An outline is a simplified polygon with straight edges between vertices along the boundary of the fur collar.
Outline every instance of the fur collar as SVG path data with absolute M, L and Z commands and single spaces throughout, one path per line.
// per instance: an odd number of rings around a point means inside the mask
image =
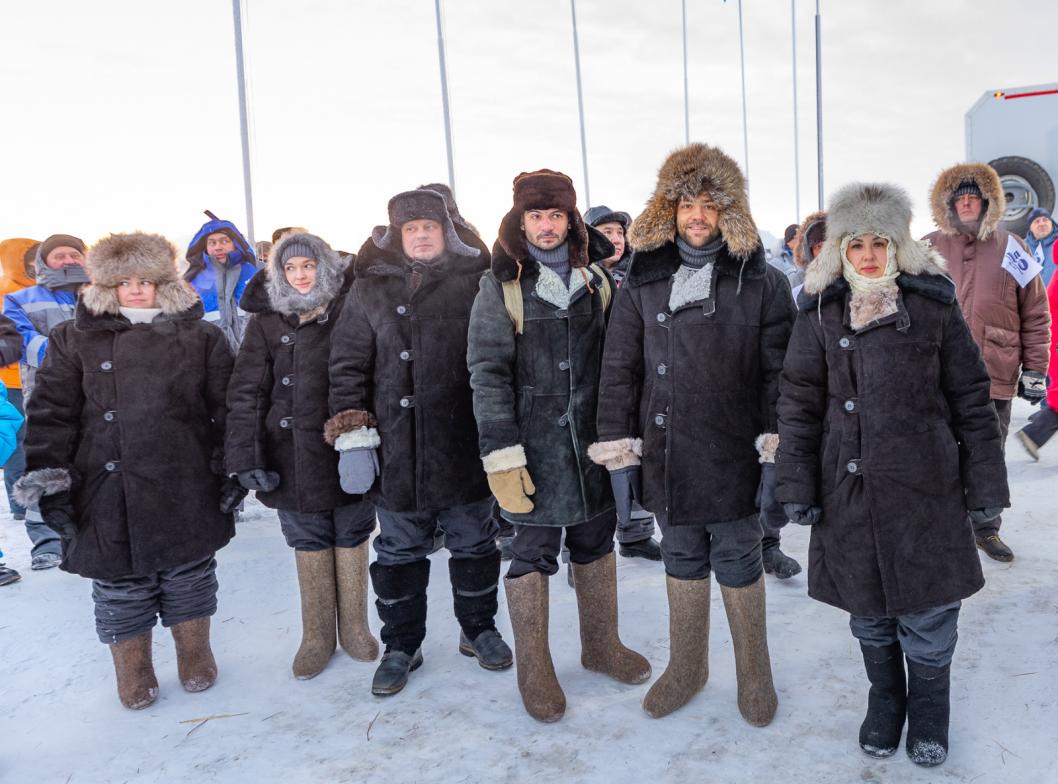
M 853 292 L 849 299 L 849 320 L 851 328 L 856 331 L 872 323 L 898 312 L 899 287 L 894 284 L 866 292 Z
M 896 280 L 898 288 L 904 292 L 914 293 L 947 305 L 956 303 L 956 290 L 954 282 L 946 274 L 932 274 L 910 275 L 902 272 Z M 814 294 L 802 289 L 797 298 L 797 308 L 802 311 L 814 310 L 830 302 L 843 299 L 850 289 L 844 278 L 839 278 L 820 293 Z
M 131 324 L 118 310 L 114 312 L 104 311 L 93 311 L 89 304 L 92 297 L 89 291 L 94 286 L 86 286 L 79 297 L 75 310 L 75 325 L 78 330 L 102 330 L 119 331 L 132 328 Z M 201 320 L 204 315 L 204 306 L 198 297 L 192 290 L 186 300 L 183 291 L 173 298 L 163 297 L 162 289 L 174 287 L 178 284 L 169 284 L 158 289 L 158 298 L 164 320 L 170 322 Z M 180 302 L 189 302 L 188 307 L 181 309 L 175 309 Z M 156 319 L 149 327 L 155 328 L 159 325 Z M 114 289 L 97 289 L 97 291 L 107 291 L 114 293 Z M 112 298 L 116 304 L 116 292 Z M 164 300 L 167 304 L 162 306 Z
M 539 298 L 560 309 L 566 309 L 579 290 L 585 287 L 585 278 L 579 269 L 572 269 L 568 288 L 558 274 L 545 265 L 537 264 L 537 279 L 535 287 L 535 293 Z
M 985 240 L 995 232 L 1002 220 L 1005 208 L 1005 196 L 999 176 L 992 167 L 982 163 L 963 163 L 951 167 L 941 172 L 931 190 L 930 203 L 933 220 L 943 234 L 952 235 L 962 233 L 951 203 L 953 194 L 962 182 L 971 181 L 977 185 L 987 203 L 987 209 L 982 218 L 976 239 Z
M 673 276 L 683 264 L 674 241 L 670 241 L 655 250 L 645 251 L 635 250 L 629 272 L 622 285 L 634 288 L 654 281 L 667 279 Z M 717 275 L 726 275 L 747 280 L 751 280 L 764 277 L 768 267 L 763 247 L 758 240 L 756 247 L 746 258 L 739 258 L 731 253 L 725 241 L 716 257 L 714 264 Z
M 669 299 L 669 311 L 673 313 L 685 305 L 707 299 L 712 291 L 712 284 L 714 269 L 714 263 L 710 263 L 698 269 L 684 265 L 680 267 L 673 276 Z

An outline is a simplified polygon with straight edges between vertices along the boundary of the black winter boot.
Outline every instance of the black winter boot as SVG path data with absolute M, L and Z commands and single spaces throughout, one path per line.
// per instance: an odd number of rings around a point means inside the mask
M 508 668 L 513 664 L 513 654 L 496 630 L 494 620 L 498 608 L 497 596 L 500 566 L 499 551 L 485 557 L 469 559 L 450 558 L 449 565 L 455 615 L 461 627 L 459 650 L 463 655 L 476 657 L 481 667 L 491 670 L 500 670 Z
M 906 684 L 902 651 L 898 642 L 884 647 L 869 646 L 860 643 L 865 669 L 871 685 L 868 696 L 868 710 L 859 732 L 859 743 L 862 750 L 870 756 L 881 758 L 891 756 L 898 748 L 907 710 Z
M 939 667 L 920 664 L 907 660 L 908 684 L 907 707 L 908 728 L 906 742 L 907 755 L 915 763 L 927 768 L 942 764 L 947 757 L 950 704 L 950 665 Z
M 374 562 L 369 568 L 376 597 L 376 608 L 383 624 L 380 635 L 385 651 L 372 683 L 372 693 L 379 697 L 397 693 L 406 685 L 409 673 L 422 665 L 420 647 L 426 632 L 427 602 L 426 590 L 429 580 L 430 562 L 425 559 L 408 564 L 384 565 Z
M 776 546 L 763 551 L 762 558 L 765 573 L 773 574 L 779 579 L 787 579 L 798 574 L 802 571 L 802 567 L 796 560 L 782 552 L 780 547 Z
M 662 556 L 660 546 L 650 536 L 645 539 L 633 542 L 620 543 L 619 548 L 619 553 L 622 557 L 631 558 L 640 558 L 652 561 L 662 561 Z

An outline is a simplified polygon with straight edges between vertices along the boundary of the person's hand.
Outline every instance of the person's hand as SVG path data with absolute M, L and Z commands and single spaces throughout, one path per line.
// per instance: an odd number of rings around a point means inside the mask
M 373 447 L 360 447 L 341 451 L 339 459 L 339 471 L 340 485 L 345 492 L 352 495 L 364 495 L 370 490 L 379 474 L 379 464 L 377 456 L 377 449 Z
M 989 508 L 975 509 L 969 510 L 969 516 L 973 524 L 982 524 L 993 520 L 1000 516 L 1002 512 L 1002 507 L 991 507 Z
M 525 465 L 487 474 L 488 483 L 499 506 L 506 511 L 516 514 L 525 514 L 531 512 L 535 506 L 528 496 L 535 494 L 535 487 Z
M 626 524 L 630 522 L 633 502 L 641 501 L 642 489 L 641 465 L 632 465 L 610 471 L 609 475 L 615 501 L 618 520 L 622 523 Z
M 263 469 L 256 468 L 250 470 L 238 472 L 237 477 L 240 484 L 248 490 L 264 492 L 270 492 L 276 489 L 280 483 L 280 477 L 278 473 L 271 471 L 267 471 Z
M 64 539 L 73 539 L 77 534 L 77 526 L 74 509 L 69 491 L 64 491 L 50 495 L 42 496 L 39 501 L 39 508 L 45 525 L 52 529 Z
M 820 506 L 797 503 L 783 503 L 783 509 L 790 521 L 800 525 L 811 526 L 819 523 L 822 516 L 822 510 Z
M 1034 404 L 1038 403 L 1044 399 L 1047 392 L 1045 379 L 1043 375 L 1037 371 L 1025 370 L 1021 375 L 1018 385 L 1018 395 L 1027 401 Z
M 219 508 L 222 513 L 226 515 L 232 513 L 241 503 L 248 493 L 247 489 L 241 485 L 237 478 L 229 477 L 223 481 L 221 488 Z

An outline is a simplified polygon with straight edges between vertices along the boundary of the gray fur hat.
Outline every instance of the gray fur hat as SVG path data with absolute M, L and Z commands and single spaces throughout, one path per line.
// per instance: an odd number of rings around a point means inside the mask
M 409 221 L 425 219 L 437 221 L 443 228 L 446 250 L 456 255 L 470 257 L 478 256 L 480 251 L 465 244 L 458 236 L 450 213 L 447 201 L 441 193 L 425 188 L 400 193 L 391 198 L 388 204 L 389 223 L 388 227 L 377 227 L 371 237 L 378 248 L 398 255 L 402 254 L 402 243 L 400 233 L 401 226 Z
M 300 315 L 328 305 L 341 291 L 349 259 L 337 253 L 320 237 L 306 233 L 292 233 L 286 235 L 274 245 L 266 268 L 268 277 L 267 293 L 273 309 L 280 313 L 288 315 Z M 287 280 L 283 268 L 285 261 L 296 255 L 317 260 L 316 280 L 313 288 L 304 294 L 297 291 Z

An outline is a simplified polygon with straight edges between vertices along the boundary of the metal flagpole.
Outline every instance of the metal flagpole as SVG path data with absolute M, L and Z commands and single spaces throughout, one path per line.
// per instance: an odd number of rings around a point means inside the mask
M 246 234 L 252 250 L 255 241 L 250 156 L 248 130 L 248 120 L 245 69 L 244 65 L 241 8 L 241 0 L 232 0 L 234 27 L 238 93 L 240 117 L 240 126 L 244 183 L 244 194 L 246 214 Z
M 686 0 L 682 0 L 682 26 L 683 60 L 684 92 L 685 114 L 685 143 L 689 145 L 689 99 L 688 66 L 687 27 Z
M 797 220 L 801 220 L 800 195 L 799 154 L 798 110 L 797 87 L 797 34 L 796 11 L 796 0 L 791 0 L 792 57 L 793 93 L 793 115 L 794 149 L 795 187 L 795 203 Z
M 816 103 L 817 137 L 818 192 L 818 209 L 822 210 L 824 206 L 823 152 L 822 88 L 821 65 L 821 29 L 820 0 L 816 0 L 815 31 L 816 79 Z
M 447 80 L 446 55 L 441 6 L 441 0 L 435 0 L 435 7 L 438 47 L 439 62 L 446 147 L 449 186 L 454 194 L 455 192 L 454 169 L 449 100 Z
M 573 38 L 575 62 L 580 132 L 584 177 L 585 205 L 591 207 L 586 141 L 581 74 L 575 0 L 570 0 L 571 6 Z
M 738 5 L 739 27 L 739 40 L 741 72 L 742 100 L 743 129 L 744 141 L 744 157 L 745 175 L 747 183 L 747 188 L 750 180 L 750 176 L 748 150 L 748 132 L 746 90 L 744 55 L 743 26 L 742 0 L 739 0 Z

